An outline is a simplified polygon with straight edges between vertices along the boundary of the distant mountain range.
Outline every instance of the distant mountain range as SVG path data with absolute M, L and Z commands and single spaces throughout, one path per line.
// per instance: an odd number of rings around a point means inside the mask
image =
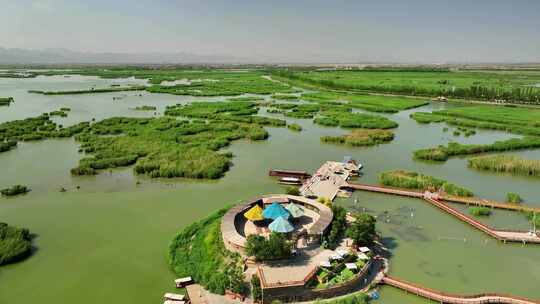
M 147 63 L 152 64 L 169 63 L 173 64 L 190 63 L 245 63 L 254 61 L 245 58 L 238 58 L 229 56 L 211 55 L 200 55 L 181 52 L 175 53 L 111 53 L 81 52 L 64 49 L 44 49 L 36 50 L 32 49 L 4 48 L 0 47 L 0 64 L 68 64 L 72 63 L 77 64 L 126 64 L 130 63 L 139 64 Z

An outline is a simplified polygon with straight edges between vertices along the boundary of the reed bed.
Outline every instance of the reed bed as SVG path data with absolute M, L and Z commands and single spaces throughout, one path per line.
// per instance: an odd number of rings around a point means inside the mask
M 499 152 L 519 150 L 538 148 L 540 148 L 540 137 L 524 137 L 523 139 L 515 138 L 502 141 L 497 141 L 493 144 L 477 145 L 474 144 L 466 145 L 454 142 L 449 143 L 446 147 L 442 145 L 434 148 L 421 149 L 414 151 L 413 158 L 417 160 L 438 161 L 445 161 L 454 156 L 459 156 L 470 155 L 493 152 Z
M 379 175 L 379 182 L 384 185 L 394 187 L 413 189 L 423 191 L 429 190 L 430 191 L 436 191 L 441 190 L 451 195 L 464 196 L 473 196 L 473 192 L 470 190 L 451 183 L 445 180 L 422 174 L 416 172 L 401 170 L 396 170 L 392 171 L 384 172 Z
M 491 156 L 485 156 L 472 158 L 468 160 L 468 165 L 470 168 L 487 171 L 507 173 L 528 176 L 540 176 L 540 160 L 530 160 L 511 155 L 493 155 Z
M 371 146 L 386 143 L 391 141 L 395 138 L 393 132 L 387 130 L 373 129 L 355 129 L 348 134 L 339 136 L 324 136 L 320 138 L 321 142 L 359 147 L 360 146 Z

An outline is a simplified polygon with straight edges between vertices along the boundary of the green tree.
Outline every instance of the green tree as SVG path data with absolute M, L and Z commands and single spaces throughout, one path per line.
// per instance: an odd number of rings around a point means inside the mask
M 366 213 L 362 213 L 357 215 L 356 219 L 348 230 L 346 235 L 353 240 L 356 245 L 371 245 L 376 237 L 376 232 L 375 227 L 376 219 L 372 216 Z

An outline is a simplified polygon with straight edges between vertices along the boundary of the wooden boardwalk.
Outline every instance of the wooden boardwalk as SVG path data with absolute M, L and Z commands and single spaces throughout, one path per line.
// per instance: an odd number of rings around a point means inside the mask
M 515 211 L 524 211 L 526 212 L 531 211 L 540 213 L 540 208 L 525 206 L 518 204 L 510 204 L 473 197 L 463 197 L 444 194 L 438 195 L 438 200 L 448 201 L 447 202 L 486 207 L 506 210 Z M 369 191 L 383 193 L 392 194 L 411 197 L 422 198 L 423 194 L 422 192 L 406 189 L 395 188 L 382 186 L 352 183 L 348 183 L 347 187 L 357 190 Z
M 351 189 L 390 194 L 422 199 L 434 206 L 440 209 L 466 223 L 503 242 L 510 242 L 531 243 L 540 244 L 540 236 L 538 233 L 534 234 L 527 231 L 499 230 L 488 226 L 465 214 L 443 202 L 441 198 L 437 193 L 412 191 L 407 189 L 399 189 L 373 185 L 359 184 L 354 184 L 348 183 L 346 187 Z
M 323 197 L 334 200 L 341 188 L 348 185 L 347 181 L 351 175 L 351 171 L 347 169 L 348 165 L 340 162 L 331 161 L 327 161 L 317 170 L 310 179 L 306 180 L 299 190 L 301 195 L 307 197 Z
M 473 295 L 458 295 L 445 293 L 418 285 L 390 276 L 384 276 L 381 281 L 381 283 L 398 288 L 410 293 L 441 303 L 464 304 L 478 304 L 495 303 L 518 304 L 538 304 L 540 302 L 524 298 L 507 295 L 492 293 Z

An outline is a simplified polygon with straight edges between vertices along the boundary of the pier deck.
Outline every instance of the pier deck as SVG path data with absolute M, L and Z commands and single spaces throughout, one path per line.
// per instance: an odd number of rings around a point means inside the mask
M 351 165 L 339 162 L 331 161 L 326 161 L 315 173 L 312 177 L 304 182 L 300 189 L 301 196 L 312 197 L 323 197 L 334 200 L 341 188 L 348 185 L 347 182 L 351 175 L 353 170 L 347 166 Z

